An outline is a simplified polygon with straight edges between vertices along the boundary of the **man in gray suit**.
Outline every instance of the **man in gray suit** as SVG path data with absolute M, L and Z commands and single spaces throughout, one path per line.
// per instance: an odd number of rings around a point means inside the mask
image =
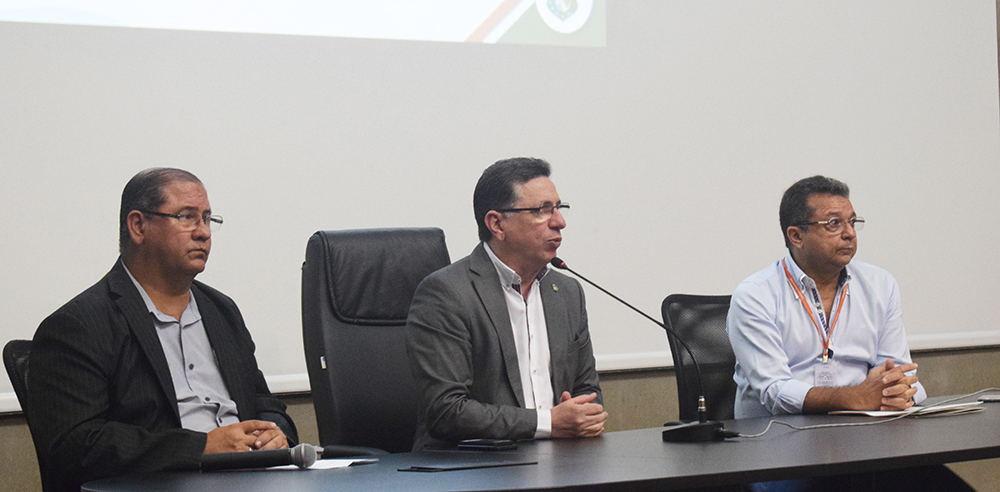
M 271 395 L 255 360 L 253 342 L 234 301 L 220 292 L 193 279 L 205 269 L 211 247 L 211 225 L 221 224 L 221 217 L 212 215 L 204 185 L 192 174 L 179 169 L 159 168 L 144 170 L 132 178 L 123 190 L 120 213 L 120 258 L 105 277 L 44 320 L 36 332 L 29 361 L 28 383 L 29 421 L 38 455 L 43 486 L 46 491 L 78 490 L 85 481 L 116 475 L 167 470 L 198 470 L 203 454 L 287 447 L 297 440 L 295 427 L 282 402 Z
M 413 450 L 471 438 L 513 439 L 594 437 L 603 431 L 606 418 L 588 328 L 584 297 L 580 283 L 548 268 L 561 242 L 561 231 L 566 225 L 562 212 L 570 206 L 561 202 L 550 176 L 550 165 L 541 159 L 515 158 L 497 162 L 484 171 L 474 192 L 474 209 L 481 241 L 472 254 L 428 276 L 416 290 L 407 321 L 409 359 L 421 401 L 421 412 Z

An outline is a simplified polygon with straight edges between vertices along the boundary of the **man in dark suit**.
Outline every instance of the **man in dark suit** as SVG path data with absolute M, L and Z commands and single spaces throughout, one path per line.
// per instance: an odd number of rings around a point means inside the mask
M 589 437 L 601 434 L 607 417 L 595 367 L 582 288 L 578 282 L 548 269 L 561 241 L 561 231 L 566 225 L 561 210 L 569 208 L 559 197 L 549 175 L 549 164 L 540 159 L 516 158 L 497 162 L 483 172 L 474 194 L 474 206 L 481 244 L 467 257 L 428 276 L 417 289 L 407 318 L 408 352 L 422 407 L 413 449 L 471 438 L 517 439 Z
M 297 440 L 295 426 L 285 412 L 285 405 L 271 395 L 255 360 L 253 342 L 236 305 L 229 297 L 193 279 L 205 268 L 211 246 L 211 225 L 221 224 L 222 218 L 212 215 L 205 188 L 195 175 L 178 169 L 156 168 L 139 172 L 123 190 L 120 214 L 120 257 L 108 275 L 45 319 L 36 332 L 29 363 L 28 382 L 29 421 L 39 458 L 43 486 L 46 491 L 78 490 L 83 481 L 122 474 L 166 470 L 198 470 L 202 454 L 286 447 Z

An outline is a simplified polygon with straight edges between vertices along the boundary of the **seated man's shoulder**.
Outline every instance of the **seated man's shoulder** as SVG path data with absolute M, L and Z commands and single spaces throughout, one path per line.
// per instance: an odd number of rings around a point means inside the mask
M 769 292 L 773 292 L 785 280 L 780 262 L 769 264 L 766 268 L 756 272 L 739 283 L 733 293 L 733 297 L 756 296 Z
M 113 313 L 113 296 L 107 282 L 103 279 L 72 298 L 48 316 L 45 320 L 64 317 L 70 317 L 83 321 L 87 320 L 102 319 Z
M 848 271 L 855 277 L 859 277 L 864 280 L 872 281 L 895 282 L 894 278 L 890 272 L 880 267 L 857 260 L 852 260 L 848 267 Z
M 450 286 L 457 286 L 460 282 L 469 278 L 470 272 L 470 256 L 466 256 L 461 259 L 454 262 L 431 273 L 421 281 L 418 287 L 418 291 L 432 286 L 438 288 L 446 288 Z

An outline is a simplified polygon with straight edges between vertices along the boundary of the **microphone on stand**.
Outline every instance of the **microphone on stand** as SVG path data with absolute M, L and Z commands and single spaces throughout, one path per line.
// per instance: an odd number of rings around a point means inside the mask
M 664 442 L 696 442 L 720 440 L 735 434 L 728 433 L 721 422 L 708 420 L 700 369 L 692 351 L 679 335 L 678 333 L 595 283 L 571 269 L 559 257 L 555 257 L 549 262 L 556 268 L 567 271 L 623 304 L 659 326 L 674 336 L 686 350 L 694 364 L 700 394 L 698 404 L 699 421 L 672 426 L 663 431 L 662 438 Z

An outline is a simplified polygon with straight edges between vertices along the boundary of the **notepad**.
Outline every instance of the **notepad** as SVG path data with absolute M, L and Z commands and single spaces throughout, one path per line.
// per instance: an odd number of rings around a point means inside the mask
M 828 414 L 835 415 L 860 415 L 874 417 L 891 417 L 905 415 L 919 417 L 942 416 L 960 415 L 962 414 L 979 412 L 983 410 L 980 406 L 982 402 L 976 401 L 974 402 L 926 407 L 915 405 L 906 410 L 896 411 L 878 411 L 846 410 L 832 411 Z

